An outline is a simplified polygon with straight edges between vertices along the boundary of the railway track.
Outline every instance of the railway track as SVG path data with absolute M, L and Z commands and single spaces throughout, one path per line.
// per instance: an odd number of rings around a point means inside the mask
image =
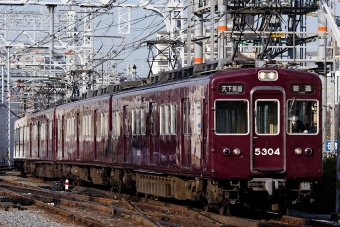
M 40 187 L 26 185 L 28 184 L 3 179 L 0 183 L 0 196 L 7 196 L 13 201 L 24 201 L 23 206 L 35 205 L 42 209 L 54 214 L 60 215 L 81 225 L 98 227 L 111 226 L 119 217 L 122 226 L 128 226 L 132 221 L 133 225 L 144 226 L 201 226 L 205 227 L 230 226 L 264 227 L 275 226 L 335 226 L 330 223 L 321 223 L 304 219 L 286 216 L 279 219 L 263 220 L 256 220 L 238 217 L 220 215 L 215 213 L 201 211 L 201 210 L 155 200 L 136 197 L 129 195 L 117 194 L 112 192 L 94 189 L 76 187 L 69 191 L 55 191 Z

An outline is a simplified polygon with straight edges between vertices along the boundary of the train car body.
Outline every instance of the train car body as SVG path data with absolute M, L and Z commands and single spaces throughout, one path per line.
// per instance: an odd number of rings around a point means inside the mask
M 15 152 L 15 165 L 25 173 L 29 173 L 43 177 L 67 178 L 79 184 L 83 181 L 108 185 L 120 192 L 127 190 L 133 190 L 138 193 L 181 200 L 203 201 L 206 209 L 217 208 L 222 213 L 229 212 L 229 204 L 245 204 L 249 207 L 284 211 L 288 201 L 295 203 L 305 196 L 313 200 L 312 193 L 313 185 L 322 173 L 321 110 L 321 81 L 317 75 L 293 70 L 278 69 L 254 68 L 224 71 L 212 74 L 142 86 L 55 107 L 55 109 L 29 115 L 17 121 L 15 127 L 17 134 Z M 37 124 L 46 128 L 52 138 L 37 144 L 43 147 L 38 150 L 36 141 L 43 137 L 32 133 L 27 138 L 25 134 L 30 132 L 26 128 Z

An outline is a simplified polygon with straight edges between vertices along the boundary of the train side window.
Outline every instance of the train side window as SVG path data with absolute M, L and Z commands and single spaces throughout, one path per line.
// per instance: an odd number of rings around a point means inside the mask
M 71 130 L 71 135 L 74 136 L 75 134 L 75 117 L 72 117 L 71 120 L 71 127 L 72 125 Z
M 50 121 L 49 124 L 49 140 L 52 140 L 52 129 L 53 131 L 52 126 L 52 121 Z
M 161 135 L 165 135 L 165 126 L 166 128 L 165 124 L 166 120 L 165 107 L 166 106 L 162 105 L 160 107 L 160 133 Z
M 41 123 L 40 126 L 40 131 L 39 129 L 40 133 L 39 131 L 40 135 L 40 139 L 42 140 L 45 140 L 46 139 L 45 130 L 45 126 L 46 128 L 45 123 Z
M 30 133 L 29 128 L 31 127 L 27 126 L 26 129 L 26 133 L 25 131 L 26 135 L 25 137 L 27 142 L 30 141 Z
M 15 157 L 17 157 L 18 151 L 19 145 L 18 147 L 19 143 L 19 140 L 18 135 L 19 129 L 14 129 L 14 136 L 15 134 L 14 138 L 15 148 L 14 146 Z
M 103 136 L 108 134 L 108 116 L 107 112 L 103 112 L 105 113 L 101 113 L 101 135 Z
M 38 134 L 38 127 L 35 123 L 35 125 L 33 125 L 33 138 L 35 139 L 39 139 L 37 138 Z
M 71 137 L 75 135 L 75 117 L 69 117 L 71 118 L 67 118 L 66 121 L 66 135 L 67 137 Z
M 145 109 L 143 108 L 141 108 L 141 116 L 140 114 L 141 124 L 140 128 L 141 130 L 141 135 L 145 135 L 146 133 L 146 122 L 145 113 Z
M 61 119 L 58 119 L 57 121 L 58 127 L 57 125 L 58 129 L 57 127 L 58 132 L 57 135 L 59 138 L 57 138 L 58 143 L 59 143 L 58 139 L 61 138 L 61 132 L 62 128 L 61 130 L 62 124 L 61 123 Z
M 318 133 L 318 124 L 319 126 L 318 117 L 318 100 L 302 100 L 294 99 L 287 101 L 288 112 L 287 114 L 288 118 L 288 122 L 287 131 L 289 134 L 314 134 Z
M 170 117 L 171 115 L 169 105 L 164 105 L 165 119 L 165 134 L 168 135 L 170 134 L 171 121 Z
M 136 115 L 135 110 L 132 110 L 132 130 L 131 128 L 132 132 L 132 135 L 135 135 L 136 133 Z
M 22 139 L 23 137 L 22 141 L 25 142 L 26 140 L 26 126 L 24 126 L 23 128 L 22 135 Z
M 151 112 L 151 133 L 152 135 L 156 135 L 156 120 L 157 114 L 156 116 L 157 112 L 157 105 L 154 103 L 152 103 Z
M 177 121 L 176 114 L 177 114 L 176 110 L 176 106 L 175 104 L 171 104 L 170 106 L 171 110 L 171 133 L 172 135 L 177 133 L 176 124 L 177 126 Z
M 145 112 L 144 108 L 137 108 L 132 111 L 132 134 L 135 135 L 145 135 L 145 128 L 146 130 L 145 123 Z
M 215 100 L 215 125 L 214 127 L 217 134 L 248 134 L 248 100 Z
M 196 101 L 195 103 L 194 114 L 194 133 L 197 134 L 201 134 L 201 103 L 200 101 Z
M 112 129 L 112 133 L 115 137 L 116 136 L 120 135 L 120 120 L 119 111 L 114 111 L 112 117 L 112 124 L 113 122 Z
M 30 139 L 29 126 L 26 126 L 25 129 L 26 129 L 25 132 L 25 141 L 27 141 L 27 143 Z
M 83 115 L 82 118 L 82 136 L 85 136 L 86 134 L 86 115 Z
M 183 113 L 182 119 L 183 129 L 183 134 L 190 134 L 190 102 L 188 101 L 183 101 L 182 105 Z
M 99 134 L 104 135 L 104 113 L 101 113 L 100 116 L 100 129 L 101 133 Z
M 24 142 L 25 141 L 24 134 L 25 130 L 25 126 L 24 126 L 22 127 L 21 128 L 20 133 L 19 137 L 20 135 L 20 143 Z
M 124 111 L 124 117 L 123 115 L 124 120 L 125 128 L 124 134 L 126 135 L 130 135 L 129 127 L 130 123 L 128 115 L 128 112 L 126 111 Z
M 105 135 L 108 135 L 109 128 L 108 125 L 109 127 L 108 116 L 109 118 L 108 112 L 105 112 Z
M 256 133 L 259 134 L 278 134 L 280 129 L 279 128 L 279 101 L 277 100 L 257 100 L 256 103 Z
M 135 135 L 140 135 L 141 133 L 141 129 L 140 125 L 141 127 L 140 121 L 141 123 L 141 116 L 140 109 L 135 109 L 134 114 L 135 112 L 134 126 L 135 124 Z
M 70 131 L 70 120 L 68 117 L 66 120 L 66 137 L 69 137 Z
M 171 135 L 176 134 L 176 120 L 177 122 L 176 115 L 176 105 L 174 104 L 166 104 L 160 106 L 160 134 L 163 135 Z

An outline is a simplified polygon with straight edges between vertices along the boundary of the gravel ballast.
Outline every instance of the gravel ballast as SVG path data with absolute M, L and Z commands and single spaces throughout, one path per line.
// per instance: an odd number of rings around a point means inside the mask
M 33 227 L 31 226 L 38 227 L 76 227 L 76 225 L 70 224 L 68 224 L 64 222 L 60 222 L 60 223 L 53 220 L 50 220 L 43 211 L 23 210 L 15 210 L 11 211 L 0 211 L 0 224 L 2 224 L 2 226 L 15 227 Z

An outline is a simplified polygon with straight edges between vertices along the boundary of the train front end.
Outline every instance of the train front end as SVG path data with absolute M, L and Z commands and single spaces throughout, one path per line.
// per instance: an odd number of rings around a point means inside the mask
M 317 75 L 293 70 L 260 68 L 229 71 L 216 74 L 212 76 L 209 88 L 209 146 L 209 169 L 214 182 L 210 182 L 210 203 L 222 202 L 222 213 L 231 204 L 241 204 L 258 209 L 272 211 L 284 211 L 289 203 L 295 203 L 305 198 L 313 203 L 313 186 L 320 177 L 322 170 L 322 134 L 321 130 L 322 102 L 322 86 L 321 81 Z M 214 193 L 217 189 L 219 193 Z

